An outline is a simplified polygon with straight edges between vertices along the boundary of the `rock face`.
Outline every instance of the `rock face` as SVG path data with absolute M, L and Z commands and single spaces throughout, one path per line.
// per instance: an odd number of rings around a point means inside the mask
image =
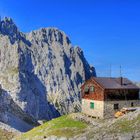
M 3 89 L 8 92 L 13 100 L 23 111 L 32 116 L 36 119 L 50 119 L 57 116 L 71 112 L 78 111 L 80 108 L 80 87 L 83 82 L 87 79 L 92 76 L 96 76 L 95 69 L 89 65 L 84 56 L 82 50 L 78 47 L 73 47 L 69 39 L 65 33 L 55 28 L 44 28 L 25 34 L 19 31 L 17 27 L 14 23 L 11 18 L 6 18 L 0 22 L 0 82 Z
M 0 90 L 0 128 L 10 131 L 14 131 L 14 129 L 18 131 L 25 132 L 38 125 L 37 121 L 32 117 L 24 112 L 13 100 L 9 94 L 5 91 L 4 90 Z M 8 124 L 7 126 L 4 124 Z M 8 125 L 10 126 L 12 127 L 8 127 Z

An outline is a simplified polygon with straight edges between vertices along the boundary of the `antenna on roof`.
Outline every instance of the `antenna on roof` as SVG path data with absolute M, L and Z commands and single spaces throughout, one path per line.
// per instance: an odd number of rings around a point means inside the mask
M 122 77 L 122 66 L 120 64 L 120 77 Z
M 120 84 L 123 85 L 123 81 L 122 72 L 122 66 L 120 64 Z
M 112 76 L 112 65 L 110 63 L 110 79 Z

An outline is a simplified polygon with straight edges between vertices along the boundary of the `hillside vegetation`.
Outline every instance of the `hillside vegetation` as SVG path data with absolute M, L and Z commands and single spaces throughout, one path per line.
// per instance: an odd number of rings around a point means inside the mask
M 35 128 L 28 132 L 16 138 L 18 140 L 26 140 L 24 139 L 33 140 L 41 140 L 48 137 L 54 135 L 52 136 L 63 137 L 68 137 L 66 138 L 74 137 L 76 135 L 80 135 L 78 134 L 84 133 L 87 127 L 87 124 L 83 122 L 72 119 L 71 117 L 66 115 L 67 116 L 63 116 L 52 120 L 47 122 L 40 126 Z
M 140 127 L 140 111 L 136 111 L 128 114 L 118 119 L 99 120 L 97 119 L 89 118 L 86 116 L 80 113 L 72 114 L 60 117 L 47 122 L 40 126 L 35 128 L 30 131 L 15 138 L 17 140 L 38 140 L 47 139 L 45 140 L 62 139 L 66 140 L 68 139 L 75 140 L 79 140 L 83 139 L 88 140 L 92 139 L 95 140 L 122 140 L 123 138 L 127 140 L 131 140 L 131 139 L 135 140 L 139 140 L 140 136 L 140 131 L 139 133 Z

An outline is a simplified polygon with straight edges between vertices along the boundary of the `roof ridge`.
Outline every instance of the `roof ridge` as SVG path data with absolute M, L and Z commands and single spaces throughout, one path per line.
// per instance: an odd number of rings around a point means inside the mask
M 132 81 L 127 78 L 123 78 L 123 85 L 121 85 L 121 82 L 120 84 L 119 79 L 122 77 L 116 77 L 118 78 L 112 77 L 92 77 L 92 79 L 96 81 L 98 84 L 106 89 L 140 89 L 137 85 L 136 87 L 136 84 L 132 82 Z

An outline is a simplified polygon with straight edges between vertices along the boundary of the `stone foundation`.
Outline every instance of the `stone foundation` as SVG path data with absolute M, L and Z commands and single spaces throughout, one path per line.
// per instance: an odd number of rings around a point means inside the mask
M 82 99 L 82 113 L 86 114 L 87 115 L 99 118 L 110 118 L 114 117 L 114 114 L 118 111 L 125 107 L 132 107 L 132 103 L 133 105 L 133 107 L 140 107 L 140 100 L 136 100 L 122 101 L 99 101 L 86 99 Z M 90 104 L 91 102 L 94 103 L 94 109 L 92 108 L 90 108 Z M 114 109 L 114 104 L 118 104 L 118 109 Z
M 105 101 L 104 104 L 104 118 L 109 118 L 114 117 L 114 114 L 118 111 L 125 107 L 127 108 L 128 107 L 132 107 L 132 106 L 131 106 L 133 102 L 133 108 L 134 107 L 140 107 L 140 100 L 130 100 L 128 101 Z M 118 109 L 114 109 L 114 104 L 118 104 L 119 109 L 118 107 Z

